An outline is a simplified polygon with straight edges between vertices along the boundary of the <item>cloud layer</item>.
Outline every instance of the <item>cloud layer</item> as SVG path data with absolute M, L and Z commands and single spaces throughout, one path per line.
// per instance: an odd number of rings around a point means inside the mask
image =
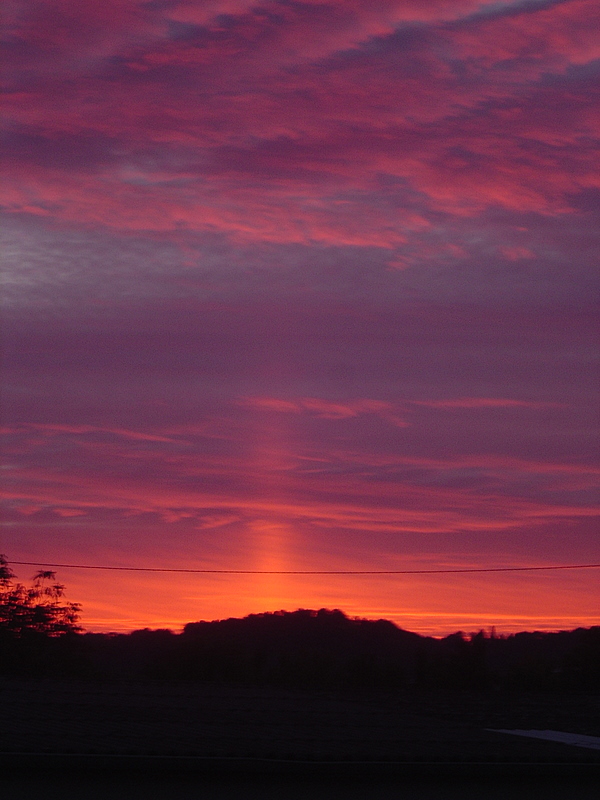
M 3 17 L 3 47 L 6 54 L 1 202 L 5 284 L 4 492 L 7 507 L 1 543 L 9 558 L 149 563 L 313 568 L 600 561 L 593 527 L 597 504 L 597 331 L 594 307 L 599 246 L 600 10 L 595 0 L 465 0 L 143 1 L 10 0 Z M 290 605 L 341 605 L 353 613 L 386 614 L 422 630 L 441 632 L 470 619 L 550 627 L 590 618 L 597 601 L 588 585 L 560 575 L 524 610 L 517 582 L 500 608 L 497 582 L 462 591 L 443 581 L 428 593 L 417 583 L 403 606 L 391 585 L 245 584 L 233 599 L 216 583 L 201 598 L 209 616 Z M 128 613 L 103 603 L 101 579 L 76 585 L 96 626 L 184 622 L 195 588 L 186 585 L 168 612 L 150 604 L 169 585 L 132 584 L 122 597 Z

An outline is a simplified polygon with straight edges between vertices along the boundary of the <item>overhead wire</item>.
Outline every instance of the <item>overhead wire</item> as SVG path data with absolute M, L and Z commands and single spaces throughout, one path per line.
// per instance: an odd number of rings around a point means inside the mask
M 386 570 L 271 570 L 192 568 L 142 567 L 102 565 L 76 564 L 21 561 L 10 561 L 14 565 L 93 570 L 164 573 L 207 574 L 258 575 L 355 575 L 359 576 L 372 575 L 397 575 L 483 573 L 520 572 L 600 568 L 600 564 L 572 564 L 499 567 L 453 568 Z

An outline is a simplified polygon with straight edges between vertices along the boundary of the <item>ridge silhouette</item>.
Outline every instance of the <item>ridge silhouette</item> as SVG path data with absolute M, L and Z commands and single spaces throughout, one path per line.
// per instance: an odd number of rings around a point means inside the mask
M 351 619 L 338 609 L 300 609 L 292 612 L 282 611 L 216 621 L 188 623 L 180 634 L 166 629 L 142 629 L 127 634 L 71 632 L 59 637 L 35 633 L 21 637 L 0 630 L 0 675 L 13 676 L 87 678 L 105 680 L 160 680 L 351 691 L 430 689 L 472 689 L 597 690 L 600 685 L 600 626 L 553 633 L 524 632 L 502 637 L 482 631 L 468 636 L 459 632 L 438 640 L 404 630 L 386 620 Z

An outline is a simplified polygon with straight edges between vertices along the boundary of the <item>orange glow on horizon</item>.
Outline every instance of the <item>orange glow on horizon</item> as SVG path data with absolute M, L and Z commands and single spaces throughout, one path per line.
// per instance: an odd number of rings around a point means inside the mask
M 303 608 L 339 608 L 350 617 L 391 620 L 401 628 L 425 635 L 442 636 L 461 630 L 468 632 L 495 627 L 500 635 L 526 630 L 562 630 L 600 625 L 598 594 L 590 590 L 596 580 L 591 573 L 583 581 L 580 575 L 549 573 L 375 576 L 223 575 L 135 575 L 119 573 L 91 577 L 75 570 L 60 570 L 59 578 L 67 584 L 69 598 L 82 603 L 82 624 L 86 630 L 126 632 L 141 628 L 169 628 L 177 632 L 187 622 L 243 617 L 249 614 Z M 275 547 L 270 553 L 262 553 L 266 563 L 282 567 L 278 548 L 281 543 L 281 529 L 270 527 L 261 532 L 263 544 Z

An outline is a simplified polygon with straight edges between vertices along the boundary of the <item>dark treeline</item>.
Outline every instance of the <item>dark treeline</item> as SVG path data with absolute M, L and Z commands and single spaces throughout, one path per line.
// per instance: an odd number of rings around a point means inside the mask
M 0 629 L 0 673 L 9 677 L 65 677 L 106 680 L 176 680 L 344 690 L 451 689 L 597 690 L 600 686 L 600 627 L 555 633 L 520 633 L 501 638 L 482 632 L 468 636 L 458 632 L 441 640 L 410 633 L 385 620 L 373 621 L 347 618 L 341 611 L 321 609 L 257 614 L 242 619 L 189 623 L 179 635 L 168 630 L 141 630 L 128 634 L 97 634 L 72 631 L 56 635 L 33 629 L 23 629 L 16 633 L 5 627 Z

